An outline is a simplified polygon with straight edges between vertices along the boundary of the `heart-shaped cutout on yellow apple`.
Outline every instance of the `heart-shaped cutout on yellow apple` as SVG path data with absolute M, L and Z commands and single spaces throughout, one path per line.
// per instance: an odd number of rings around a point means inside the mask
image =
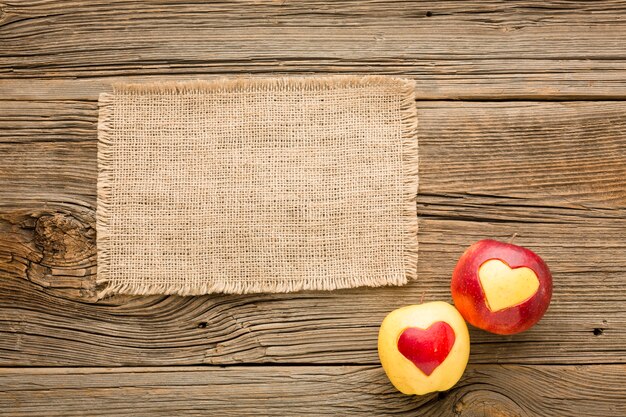
M 500 311 L 518 305 L 532 297 L 538 291 L 540 284 L 538 277 L 533 270 L 527 267 L 511 268 L 504 261 L 497 259 L 491 259 L 482 264 L 479 269 L 478 274 L 480 283 L 485 295 L 488 308 L 493 312 Z
M 412 395 L 423 395 L 431 392 L 448 390 L 458 382 L 464 372 L 469 358 L 470 344 L 468 329 L 462 316 L 454 307 L 444 302 L 436 301 L 422 304 L 403 307 L 389 313 L 381 324 L 378 341 L 378 351 L 382 367 L 392 383 L 402 393 Z

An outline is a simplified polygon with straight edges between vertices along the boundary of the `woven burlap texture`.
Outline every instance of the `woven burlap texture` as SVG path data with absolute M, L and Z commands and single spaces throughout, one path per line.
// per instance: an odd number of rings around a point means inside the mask
M 110 293 L 195 295 L 213 293 L 291 292 L 301 290 L 329 290 L 360 286 L 402 285 L 416 276 L 417 252 L 417 225 L 416 206 L 418 162 L 417 123 L 414 85 L 412 81 L 380 76 L 342 76 L 332 77 L 245 79 L 116 85 L 111 93 L 101 93 L 99 118 L 97 235 L 98 277 L 102 297 Z

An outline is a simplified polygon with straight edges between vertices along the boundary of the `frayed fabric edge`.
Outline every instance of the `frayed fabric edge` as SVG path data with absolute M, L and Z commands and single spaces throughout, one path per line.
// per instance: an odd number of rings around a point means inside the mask
M 352 75 L 338 75 L 334 76 L 327 76 L 257 78 L 246 77 L 234 78 L 221 78 L 210 80 L 177 81 L 145 83 L 113 83 L 113 93 L 127 95 L 158 94 L 185 94 L 224 93 L 264 91 L 304 90 L 315 91 L 343 88 L 358 88 L 378 86 L 404 89 L 408 83 L 415 84 L 411 81 L 395 77 L 375 75 L 364 76 Z
M 113 103 L 114 95 L 103 93 L 99 97 L 98 142 L 97 150 L 98 158 L 97 204 L 96 211 L 96 231 L 97 235 L 96 239 L 97 249 L 97 270 L 98 282 L 103 282 L 108 281 L 110 270 L 110 234 L 108 233 L 109 225 L 109 211 L 111 195 L 112 171 L 112 140 L 111 136 L 113 119 Z
M 406 223 L 404 246 L 404 266 L 407 281 L 417 279 L 418 247 L 418 232 L 417 199 L 419 182 L 418 123 L 415 82 L 403 79 L 404 83 L 400 110 L 402 127 L 402 162 L 404 191 L 403 196 L 403 219 Z
M 302 291 L 325 291 L 363 287 L 399 286 L 406 284 L 406 276 L 398 274 L 397 276 L 374 280 L 346 279 L 327 278 L 322 280 L 318 279 L 307 279 L 291 282 L 261 281 L 235 281 L 229 282 L 217 281 L 191 287 L 178 284 L 146 284 L 124 283 L 112 283 L 105 279 L 99 279 L 96 283 L 107 285 L 97 293 L 97 298 L 101 299 L 114 294 L 141 295 L 156 295 L 154 294 L 189 296 L 205 295 L 214 293 L 235 294 L 282 293 L 288 293 Z

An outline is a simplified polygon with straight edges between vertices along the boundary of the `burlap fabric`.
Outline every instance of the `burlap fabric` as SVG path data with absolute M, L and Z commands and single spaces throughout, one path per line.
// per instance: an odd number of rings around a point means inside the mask
M 417 120 L 413 82 L 387 77 L 344 77 L 225 80 L 117 86 L 111 94 L 101 94 L 99 119 L 97 237 L 99 283 L 103 284 L 102 296 L 112 292 L 135 294 L 181 294 L 279 292 L 303 290 L 325 290 L 361 286 L 401 285 L 416 276 L 417 250 Z

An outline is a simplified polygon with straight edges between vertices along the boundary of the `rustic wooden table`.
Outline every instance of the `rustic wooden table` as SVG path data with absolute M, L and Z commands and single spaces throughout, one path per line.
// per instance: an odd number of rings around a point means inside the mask
M 0 403 L 2 415 L 286 415 L 567 416 L 626 416 L 626 1 L 447 1 L 443 2 L 341 1 L 84 1 L 0 0 Z M 272 295 L 181 297 L 116 297 L 97 302 L 94 215 L 96 200 L 97 96 L 115 81 L 178 80 L 242 74 L 316 74 L 320 73 L 394 74 L 417 80 L 419 92 L 420 188 L 418 203 L 420 226 L 419 280 L 405 287 Z M 420 300 L 450 300 L 449 281 L 452 268 L 466 246 L 483 237 L 506 239 L 516 232 L 518 243 L 538 251 L 553 269 L 555 284 L 552 306 L 538 326 L 518 336 L 500 337 L 472 329 L 471 363 L 462 381 L 449 392 L 410 398 L 394 391 L 379 365 L 376 350 L 377 329 L 386 312 Z

